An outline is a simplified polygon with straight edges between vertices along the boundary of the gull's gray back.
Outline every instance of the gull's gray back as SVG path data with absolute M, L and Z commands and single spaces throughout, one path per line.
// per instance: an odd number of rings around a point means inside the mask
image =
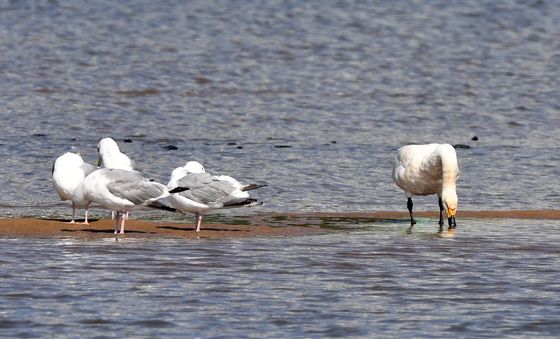
M 94 171 L 98 169 L 99 168 L 95 165 L 88 163 L 84 162 L 81 166 L 82 171 L 84 172 L 86 176 L 93 172 Z
M 157 199 L 166 193 L 166 187 L 159 183 L 147 180 L 140 172 L 115 169 L 110 169 L 106 172 L 106 176 L 111 182 L 106 186 L 112 194 L 121 198 L 126 199 L 137 205 L 145 204 Z
M 182 187 L 188 187 L 189 190 L 179 193 L 189 199 L 204 204 L 209 204 L 214 203 L 228 196 L 237 189 L 229 182 L 225 180 L 221 180 L 213 175 L 206 173 L 191 173 L 178 180 L 177 186 Z

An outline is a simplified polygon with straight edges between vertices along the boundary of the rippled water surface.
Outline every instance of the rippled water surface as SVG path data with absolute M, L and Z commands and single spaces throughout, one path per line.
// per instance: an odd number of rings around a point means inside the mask
M 254 194 L 264 205 L 248 210 L 235 210 L 232 215 L 271 212 L 405 210 L 405 199 L 390 178 L 394 150 L 406 143 L 445 142 L 464 145 L 457 149 L 461 171 L 458 187 L 461 210 L 558 208 L 560 187 L 560 95 L 560 7 L 557 1 L 184 1 L 0 1 L 0 205 L 2 216 L 67 217 L 70 211 L 52 189 L 51 162 L 64 151 L 79 151 L 88 162 L 95 162 L 98 138 L 110 136 L 153 178 L 166 184 L 172 169 L 191 159 L 201 161 L 209 171 L 269 185 Z M 211 241 L 129 240 L 122 242 L 63 239 L 1 239 L 0 332 L 7 336 L 83 336 L 146 337 L 162 334 L 239 337 L 410 336 L 558 336 L 558 227 L 555 221 L 460 220 L 456 238 L 437 238 L 431 224 L 406 235 L 403 223 L 341 225 L 348 233 L 316 237 Z M 437 209 L 435 198 L 417 198 L 414 206 L 420 210 Z M 132 217 L 169 218 L 174 217 L 139 211 Z M 107 216 L 94 208 L 93 215 Z
M 416 228 L 408 234 L 406 223 L 373 222 L 343 234 L 289 238 L 204 241 L 126 239 L 118 243 L 111 239 L 87 241 L 75 239 L 0 239 L 0 276 L 4 282 L 0 288 L 0 327 L 4 337 L 44 337 L 46 333 L 68 336 L 150 337 L 156 335 L 215 337 L 450 337 L 557 336 L 560 332 L 559 283 L 560 266 L 559 231 L 557 222 L 505 220 L 488 223 L 475 220 L 466 220 L 454 238 L 438 237 L 431 222 L 421 220 Z
M 0 183 L 5 214 L 48 214 L 64 210 L 51 186 L 50 171 L 52 161 L 66 150 L 80 151 L 87 161 L 96 162 L 96 143 L 103 136 L 114 136 L 122 147 L 151 176 L 166 183 L 172 169 L 192 158 L 202 162 L 211 172 L 226 172 L 242 180 L 267 183 L 269 188 L 258 193 L 265 210 L 391 210 L 404 208 L 403 198 L 389 177 L 393 152 L 408 142 L 444 142 L 472 146 L 458 151 L 461 169 L 459 187 L 462 209 L 557 208 L 559 200 L 558 170 L 560 133 L 558 121 L 560 77 L 560 6 L 554 1 L 496 1 L 447 2 L 388 1 L 374 2 L 349 1 L 327 4 L 320 1 L 174 2 L 0 1 L 1 69 Z

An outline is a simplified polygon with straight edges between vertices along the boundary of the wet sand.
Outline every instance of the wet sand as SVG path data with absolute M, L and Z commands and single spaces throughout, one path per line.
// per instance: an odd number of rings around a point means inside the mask
M 555 220 L 560 219 L 560 210 L 502 210 L 492 211 L 489 210 L 485 211 L 457 211 L 457 219 L 465 218 L 466 219 L 538 219 Z M 277 216 L 298 217 L 320 217 L 343 218 L 365 218 L 386 220 L 389 219 L 401 219 L 406 220 L 410 217 L 407 211 L 373 211 L 371 212 L 320 212 L 298 213 L 278 213 Z M 439 218 L 439 213 L 435 211 L 415 211 L 413 216 L 424 218 Z
M 228 238 L 267 237 L 292 236 L 325 233 L 329 231 L 311 227 L 276 226 L 258 225 L 234 225 L 210 223 L 202 226 L 201 231 L 196 233 L 193 224 L 163 222 L 136 220 L 129 219 L 126 224 L 124 237 L 139 237 L 143 238 L 150 237 L 195 238 L 209 238 L 213 239 Z M 29 218 L 13 218 L 9 219 L 0 219 L 0 236 L 31 237 L 46 237 L 50 236 L 65 237 L 93 238 L 114 237 L 114 221 L 106 219 L 92 221 L 88 224 L 71 224 L 67 221 Z
M 331 212 L 273 213 L 256 215 L 248 217 L 246 224 L 238 225 L 219 223 L 204 223 L 200 233 L 195 232 L 193 224 L 181 223 L 135 220 L 131 219 L 127 221 L 125 237 L 143 237 L 202 238 L 216 239 L 225 238 L 271 237 L 297 236 L 329 233 L 341 231 L 323 227 L 316 220 L 332 219 L 333 223 L 340 219 L 346 219 L 346 224 L 354 219 L 389 220 L 400 220 L 407 222 L 409 213 L 398 211 L 376 211 L 374 212 Z M 89 225 L 79 224 L 71 224 L 63 220 L 59 220 L 32 218 L 6 218 L 0 220 L 0 236 L 29 237 L 70 237 L 89 238 L 114 237 L 114 224 L 112 220 L 105 219 L 90 221 Z M 549 219 L 560 220 L 560 210 L 513 210 L 509 211 L 461 211 L 458 215 L 458 219 Z M 424 212 L 415 212 L 417 217 L 438 219 L 437 212 Z

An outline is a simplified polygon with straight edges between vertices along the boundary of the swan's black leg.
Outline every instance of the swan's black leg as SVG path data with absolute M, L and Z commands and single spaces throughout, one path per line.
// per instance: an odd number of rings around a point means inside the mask
M 439 224 L 440 228 L 442 228 L 444 223 L 443 218 L 443 212 L 444 208 L 443 206 L 442 199 L 440 196 L 438 201 L 439 203 L 440 212 L 439 217 Z
M 411 198 L 408 198 L 407 205 L 408 210 L 410 215 L 411 222 L 411 226 L 415 224 L 416 224 L 416 222 L 413 216 L 413 211 L 412 213 L 413 207 L 413 203 Z
M 449 229 L 455 229 L 456 227 L 456 223 L 455 216 L 451 216 L 453 217 L 448 218 L 448 221 Z

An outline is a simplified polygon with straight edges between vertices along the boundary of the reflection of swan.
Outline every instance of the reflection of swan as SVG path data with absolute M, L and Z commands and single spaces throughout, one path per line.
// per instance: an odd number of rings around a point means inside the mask
M 444 238 L 451 238 L 455 237 L 456 233 L 455 232 L 455 228 L 452 228 L 447 231 L 448 232 L 443 232 L 443 231 L 438 233 L 439 237 Z
M 431 240 L 443 238 L 454 238 L 456 234 L 456 229 L 454 228 L 450 228 L 444 231 L 442 227 L 440 227 L 438 231 L 434 233 L 433 232 L 425 233 L 420 232 L 413 233 L 414 226 L 412 225 L 406 230 L 406 234 L 409 235 L 415 234 L 416 237 L 420 236 L 421 239 Z
M 455 218 L 458 202 L 456 191 L 456 182 L 459 172 L 458 163 L 455 149 L 450 144 L 428 144 L 424 145 L 409 145 L 400 148 L 396 157 L 393 172 L 393 179 L 398 186 L 404 190 L 408 199 L 407 203 L 407 207 L 409 211 L 412 225 L 416 223 L 412 211 L 413 207 L 412 196 L 417 195 L 425 195 L 438 194 L 440 211 L 439 226 L 443 227 L 443 210 L 445 209 L 447 213 L 449 228 L 456 228 L 456 223 Z

